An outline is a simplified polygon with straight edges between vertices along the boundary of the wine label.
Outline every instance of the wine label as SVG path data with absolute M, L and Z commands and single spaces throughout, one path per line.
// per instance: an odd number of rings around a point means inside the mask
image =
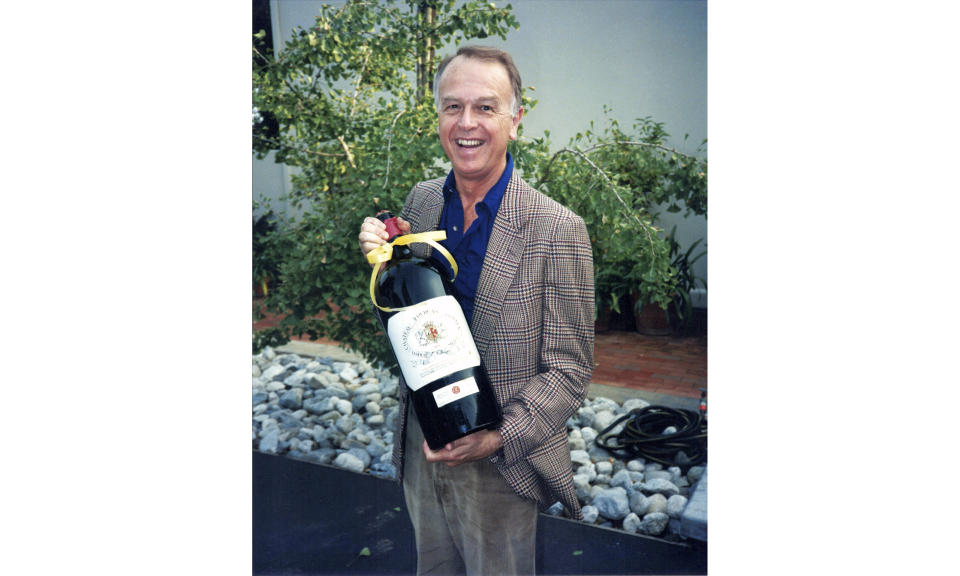
M 427 384 L 456 372 L 480 365 L 480 358 L 462 310 L 454 297 L 448 295 L 427 300 L 411 308 L 396 313 L 388 321 L 387 332 L 406 382 L 410 389 L 415 391 Z
M 479 393 L 479 389 L 475 379 L 472 376 L 441 388 L 433 392 L 433 395 L 438 408 L 455 401 L 468 396 Z

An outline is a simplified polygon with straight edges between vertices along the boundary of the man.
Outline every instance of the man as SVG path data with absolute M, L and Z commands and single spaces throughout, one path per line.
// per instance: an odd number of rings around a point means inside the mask
M 418 548 L 418 573 L 534 574 L 537 509 L 560 500 L 573 518 L 582 518 L 574 488 L 565 422 L 580 406 L 592 372 L 594 298 L 592 252 L 583 219 L 527 185 L 513 170 L 513 159 L 506 151 L 509 140 L 515 140 L 522 115 L 520 76 L 509 54 L 494 48 L 463 47 L 440 64 L 435 78 L 439 138 L 453 169 L 447 178 L 423 182 L 413 188 L 402 211 L 400 226 L 404 233 L 446 229 L 446 244 L 460 267 L 454 286 L 504 415 L 500 429 L 476 432 L 434 451 L 424 441 L 414 412 L 409 407 L 406 385 L 401 386 L 400 429 L 394 449 L 394 463 L 401 477 Z M 366 218 L 358 236 L 364 255 L 388 239 L 383 224 L 374 218 Z

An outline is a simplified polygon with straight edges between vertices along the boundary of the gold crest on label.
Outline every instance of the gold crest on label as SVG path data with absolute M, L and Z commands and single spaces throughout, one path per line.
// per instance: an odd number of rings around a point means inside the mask
M 419 331 L 417 335 L 421 345 L 430 344 L 436 344 L 443 336 L 441 329 L 433 322 L 426 322 Z

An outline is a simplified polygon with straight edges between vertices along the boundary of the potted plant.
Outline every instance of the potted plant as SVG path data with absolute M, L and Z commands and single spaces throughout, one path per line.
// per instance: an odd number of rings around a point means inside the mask
M 667 309 L 672 299 L 676 285 L 676 274 L 666 259 L 661 256 L 650 261 L 637 260 L 628 277 L 632 283 L 630 297 L 637 331 L 645 335 L 662 336 L 671 334 Z
M 626 309 L 621 309 L 620 303 L 628 299 L 629 291 L 629 283 L 626 276 L 632 264 L 627 260 L 614 261 L 608 257 L 603 266 L 595 267 L 595 304 L 597 316 L 595 326 L 597 332 L 603 332 L 614 329 L 614 322 Z
M 630 295 L 635 317 L 637 331 L 646 335 L 661 336 L 673 334 L 680 336 L 688 334 L 692 325 L 693 311 L 691 291 L 699 284 L 706 288 L 706 282 L 694 274 L 693 266 L 698 260 L 706 255 L 706 250 L 692 255 L 703 239 L 698 239 L 682 253 L 675 236 L 677 227 L 675 225 L 667 238 L 669 249 L 669 263 L 665 271 L 662 267 L 663 260 L 657 260 L 658 268 L 643 267 L 639 261 L 628 277 L 635 283 Z
M 671 249 L 670 253 L 672 258 L 671 265 L 677 272 L 677 284 L 673 299 L 670 302 L 667 310 L 671 328 L 676 335 L 687 335 L 692 327 L 693 309 L 691 293 L 699 284 L 706 288 L 706 281 L 694 274 L 693 265 L 699 260 L 706 255 L 706 249 L 693 256 L 693 252 L 702 241 L 702 239 L 698 239 L 689 246 L 685 252 L 680 253 L 680 246 L 675 238 L 676 226 L 674 226 L 668 238 Z

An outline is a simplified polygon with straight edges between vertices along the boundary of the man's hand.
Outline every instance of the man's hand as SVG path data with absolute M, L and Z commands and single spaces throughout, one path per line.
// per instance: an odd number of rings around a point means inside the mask
M 464 437 L 447 444 L 442 448 L 436 451 L 431 450 L 426 441 L 423 442 L 423 451 L 428 462 L 442 462 L 451 467 L 468 462 L 487 458 L 501 448 L 503 444 L 499 430 L 484 430 Z
M 375 248 L 386 243 L 388 236 L 385 225 L 379 219 L 371 217 L 367 217 L 362 224 L 358 238 L 361 251 L 364 256 L 369 252 Z M 398 217 L 396 219 L 399 229 L 405 234 L 410 233 L 411 229 L 410 223 Z

